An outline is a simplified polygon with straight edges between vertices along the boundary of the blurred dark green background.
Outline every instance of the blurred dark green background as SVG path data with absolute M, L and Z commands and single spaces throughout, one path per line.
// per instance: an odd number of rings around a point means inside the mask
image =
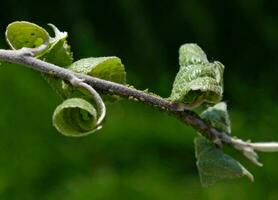
M 169 116 L 142 104 L 125 101 L 109 106 L 107 119 L 104 128 L 96 134 L 83 138 L 68 138 L 61 135 L 52 127 L 52 112 L 61 101 L 38 73 L 19 66 L 8 68 L 0 65 L 0 200 L 52 200 L 63 199 L 67 200 L 110 199 L 159 199 L 163 200 L 182 199 L 278 199 L 278 154 L 260 154 L 264 167 L 259 169 L 232 150 L 232 155 L 239 159 L 255 176 L 255 183 L 251 183 L 245 178 L 238 180 L 221 183 L 209 188 L 201 188 L 195 164 L 193 141 L 195 131 Z M 166 97 L 170 94 L 171 85 L 178 69 L 178 49 L 181 44 L 189 42 L 198 43 L 207 53 L 210 60 L 219 60 L 225 64 L 225 91 L 224 100 L 228 103 L 232 121 L 233 134 L 245 139 L 260 140 L 278 140 L 278 97 L 277 93 L 278 85 L 278 5 L 266 0 L 207 1 L 193 0 L 154 1 L 142 0 L 125 0 L 103 1 L 87 0 L 71 1 L 59 0 L 37 1 L 1 0 L 0 25 L 0 48 L 7 48 L 4 38 L 5 27 L 12 21 L 25 20 L 45 26 L 49 21 L 61 29 L 69 32 L 69 40 L 73 50 L 75 59 L 92 56 L 104 56 L 115 55 L 121 58 L 126 67 L 129 82 L 142 89 L 147 88 Z

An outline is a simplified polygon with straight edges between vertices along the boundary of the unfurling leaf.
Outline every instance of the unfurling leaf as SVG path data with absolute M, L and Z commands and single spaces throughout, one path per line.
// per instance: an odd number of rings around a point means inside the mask
M 60 32 L 55 26 L 50 24 L 54 31 L 56 37 L 52 38 L 50 37 L 48 32 L 43 28 L 33 23 L 25 21 L 12 22 L 14 23 L 9 24 L 6 30 L 6 39 L 9 45 L 13 49 L 20 49 L 24 47 L 29 48 L 35 48 L 47 42 L 48 42 L 48 47 L 44 51 L 35 56 L 38 58 L 57 65 L 63 67 L 70 65 L 73 61 L 72 54 L 70 50 L 70 46 L 68 45 L 66 40 L 67 36 L 67 32 Z M 62 82 L 61 80 L 50 75 L 43 74 L 43 76 L 55 91 L 61 96 L 65 98 L 62 88 Z
M 72 98 L 64 101 L 62 104 L 58 106 L 54 112 L 53 117 L 53 124 L 58 131 L 64 135 L 69 136 L 75 137 L 84 136 L 94 132 L 99 129 L 96 126 L 97 118 L 97 114 L 96 110 L 93 105 L 86 101 L 86 100 L 79 98 Z
M 187 66 L 193 64 L 201 64 L 208 63 L 208 60 L 206 55 L 204 51 L 196 44 L 188 43 L 190 44 L 185 44 L 180 47 L 179 52 L 179 62 L 180 66 Z
M 49 26 L 51 26 L 55 34 L 55 37 L 50 39 L 50 47 L 46 52 L 41 58 L 47 62 L 49 62 L 61 67 L 66 67 L 73 63 L 73 54 L 71 51 L 71 49 L 66 40 L 68 36 L 67 32 L 61 32 L 57 27 L 52 24 L 49 24 Z
M 200 136 L 200 137 L 196 138 L 194 142 L 195 146 L 195 152 L 197 160 L 197 165 L 199 172 L 201 182 L 203 186 L 209 186 L 219 181 L 227 179 L 233 179 L 238 178 L 243 176 L 247 176 L 253 182 L 253 175 L 237 161 L 230 156 L 226 154 L 224 154 L 222 150 L 217 147 L 206 139 Z
M 55 37 L 50 39 L 50 45 L 49 49 L 39 58 L 47 62 L 52 63 L 58 66 L 63 67 L 68 67 L 73 61 L 73 54 L 71 51 L 70 47 L 67 43 L 67 39 L 68 35 L 66 32 L 62 32 L 57 29 L 54 25 L 50 24 L 49 24 L 52 28 L 55 34 Z M 67 97 L 63 89 L 63 81 L 60 79 L 51 75 L 47 74 L 42 74 L 42 75 L 49 84 L 56 92 L 56 93 L 64 99 L 68 98 Z
M 24 21 L 19 21 L 9 24 L 6 30 L 6 39 L 9 45 L 12 49 L 19 49 L 24 47 L 31 48 L 35 48 L 41 45 L 50 39 L 50 37 L 47 31 L 41 27 L 33 23 L 28 22 Z
M 69 68 L 71 70 L 78 73 L 82 73 L 88 75 L 106 80 L 111 81 L 122 84 L 126 84 L 126 73 L 124 67 L 124 66 L 121 61 L 118 57 L 98 57 L 96 58 L 93 57 L 89 58 L 85 58 L 77 61 L 70 65 Z M 84 95 L 88 96 L 88 92 L 81 89 L 81 95 L 76 89 L 69 85 L 65 84 L 64 87 L 65 92 L 67 97 L 78 96 L 84 96 Z M 104 100 L 109 101 L 113 101 L 118 99 L 119 98 L 115 96 L 105 95 L 102 94 Z
M 201 118 L 205 119 L 206 120 L 214 127 L 221 131 L 223 131 L 229 134 L 231 134 L 231 125 L 229 115 L 227 111 L 227 106 L 225 102 L 221 102 L 211 107 L 210 107 L 201 114 Z
M 90 58 L 86 58 L 76 61 L 68 68 L 75 72 L 89 75 L 100 78 L 106 80 L 112 81 L 117 83 L 124 84 L 126 83 L 126 73 L 124 67 L 124 66 L 121 61 L 118 57 L 92 57 Z
M 185 44 L 180 47 L 179 54 L 180 52 L 179 58 L 180 68 L 173 85 L 172 92 L 169 98 L 171 101 L 178 102 L 190 105 L 193 107 L 199 106 L 201 104 L 205 102 L 212 103 L 216 103 L 220 101 L 222 97 L 223 89 L 223 77 L 224 65 L 217 61 L 213 62 L 208 62 L 206 55 L 202 49 L 196 44 Z

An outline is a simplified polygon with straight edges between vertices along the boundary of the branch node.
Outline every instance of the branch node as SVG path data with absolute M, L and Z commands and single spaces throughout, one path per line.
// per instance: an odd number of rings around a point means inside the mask
M 85 81 L 84 80 L 84 79 L 77 78 L 76 76 L 73 76 L 69 81 L 72 85 L 76 87 L 80 87 L 80 84 Z
M 28 48 L 24 47 L 18 50 L 18 52 L 19 52 L 21 56 L 26 57 L 32 57 L 36 54 L 33 53 L 31 48 Z

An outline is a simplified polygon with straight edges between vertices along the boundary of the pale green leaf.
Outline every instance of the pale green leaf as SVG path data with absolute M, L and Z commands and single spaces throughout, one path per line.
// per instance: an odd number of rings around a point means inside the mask
M 72 98 L 64 101 L 62 104 L 58 106 L 54 112 L 53 117 L 53 124 L 58 131 L 64 135 L 69 136 L 75 137 L 84 136 L 94 132 L 97 130 L 96 124 L 97 120 L 97 114 L 96 110 L 93 105 L 86 101 L 86 100 L 79 98 Z
M 126 74 L 124 66 L 121 61 L 118 57 L 99 57 L 95 58 L 91 57 L 93 58 L 85 58 L 77 61 L 70 65 L 69 68 L 71 70 L 78 73 L 82 73 L 88 75 L 106 80 L 111 81 L 122 84 L 126 84 Z M 88 92 L 81 89 L 77 90 L 71 86 L 67 84 L 64 84 L 64 89 L 66 96 L 70 97 L 75 96 L 85 96 L 90 97 L 90 94 Z M 113 101 L 118 99 L 119 97 L 114 95 L 114 96 L 102 94 L 102 98 L 103 97 L 105 101 Z
M 118 57 L 92 57 L 90 58 L 86 58 L 76 61 L 68 68 L 75 72 L 81 73 L 100 78 L 106 80 L 112 81 L 117 83 L 124 84 L 126 83 L 126 73 L 124 67 L 124 66 L 121 61 Z
M 54 25 L 50 24 L 54 31 L 56 37 L 51 38 L 48 33 L 45 29 L 33 23 L 25 21 L 12 22 L 14 23 L 9 24 L 6 30 L 6 39 L 9 45 L 13 49 L 19 49 L 23 47 L 34 48 L 39 46 L 47 41 L 49 44 L 47 49 L 35 56 L 47 62 L 55 64 L 61 67 L 65 67 L 71 64 L 73 60 L 72 52 L 70 51 L 70 47 L 67 43 L 66 39 L 68 33 L 59 31 Z M 62 85 L 62 81 L 54 76 L 50 75 L 43 74 L 43 76 L 51 86 L 58 94 L 64 98 L 66 98 L 63 92 Z
M 61 32 L 57 27 L 52 24 L 49 24 L 52 28 L 55 34 L 55 37 L 50 39 L 50 47 L 46 52 L 41 58 L 47 62 L 49 62 L 61 67 L 66 67 L 73 63 L 73 54 L 71 51 L 71 49 L 66 40 L 68 36 L 67 32 Z
M 197 44 L 189 43 L 190 44 L 185 44 L 180 47 L 179 52 L 179 62 L 180 66 L 187 66 L 193 64 L 199 64 L 208 63 L 208 61 L 207 57 L 205 53 Z
M 55 34 L 55 37 L 50 39 L 50 46 L 48 50 L 39 58 L 47 62 L 52 63 L 58 66 L 63 67 L 68 67 L 73 61 L 73 54 L 71 51 L 70 47 L 67 43 L 67 39 L 68 35 L 66 32 L 62 32 L 55 26 L 51 24 L 49 24 L 52 28 Z M 42 75 L 49 84 L 56 92 L 56 93 L 64 99 L 68 98 L 67 97 L 63 88 L 63 81 L 60 79 L 51 75 L 47 74 L 42 74 Z
M 212 185 L 217 182 L 223 180 L 239 178 L 239 177 L 246 176 L 253 182 L 253 175 L 237 161 L 230 156 L 226 154 L 224 154 L 222 150 L 217 147 L 206 139 L 200 136 L 194 140 L 195 146 L 195 152 L 197 160 L 197 165 L 200 177 L 201 182 L 203 186 L 208 186 Z
M 33 23 L 28 22 L 24 21 L 18 21 L 10 24 L 8 26 L 6 30 L 6 39 L 9 45 L 12 49 L 19 49 L 25 47 L 30 48 L 34 48 L 39 46 L 45 42 L 50 40 L 50 37 L 47 31 L 41 27 Z

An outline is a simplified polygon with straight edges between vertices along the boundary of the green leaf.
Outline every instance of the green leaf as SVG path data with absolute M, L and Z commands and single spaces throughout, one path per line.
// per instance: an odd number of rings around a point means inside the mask
M 68 35 L 64 32 L 59 31 L 54 25 L 50 24 L 54 31 L 56 37 L 52 38 L 50 37 L 48 32 L 43 28 L 33 23 L 25 21 L 17 21 L 19 22 L 14 22 L 8 25 L 6 32 L 6 39 L 9 45 L 13 49 L 19 49 L 23 47 L 32 48 L 38 47 L 42 44 L 47 41 L 49 42 L 49 46 L 45 51 L 40 53 L 37 57 L 47 62 L 55 64 L 61 67 L 65 67 L 71 64 L 73 60 L 72 52 L 70 51 L 70 47 L 67 43 L 66 39 Z M 43 74 L 43 76 L 51 86 L 62 98 L 66 98 L 62 86 L 62 81 L 54 76 L 50 75 Z
M 30 48 L 34 48 L 39 46 L 44 43 L 48 40 L 50 40 L 50 37 L 47 31 L 41 27 L 33 23 L 28 22 L 24 21 L 19 21 L 9 24 L 6 30 L 6 39 L 9 45 L 12 49 L 19 49 L 25 47 Z
M 198 45 L 194 44 L 186 44 L 181 46 L 179 59 L 180 65 L 180 69 L 176 76 L 175 80 L 173 84 L 172 92 L 169 99 L 174 102 L 178 102 L 190 105 L 194 107 L 198 106 L 205 102 L 212 103 L 216 103 L 220 101 L 222 97 L 223 89 L 223 75 L 224 67 L 221 63 L 216 61 L 212 63 L 208 62 L 206 55 L 202 49 Z
M 86 74 L 92 76 L 122 84 L 126 84 L 126 73 L 124 67 L 124 66 L 121 61 L 118 57 L 93 57 L 89 58 L 86 58 L 76 61 L 68 68 L 75 72 L 80 73 Z
M 67 43 L 66 39 L 68 35 L 64 32 L 59 31 L 53 24 L 49 24 L 54 31 L 55 35 L 54 39 L 50 37 L 48 32 L 43 28 L 33 23 L 25 21 L 12 22 L 14 23 L 9 24 L 6 30 L 6 39 L 9 45 L 13 49 L 19 49 L 25 47 L 30 48 L 34 48 L 39 46 L 47 41 L 49 42 L 49 47 L 43 52 L 39 55 L 36 56 L 46 61 L 57 65 L 63 67 L 70 65 L 73 61 L 72 51 L 70 51 L 70 47 Z
M 52 28 L 55 34 L 55 37 L 50 39 L 50 45 L 49 49 L 39 58 L 47 62 L 52 63 L 58 66 L 63 67 L 68 67 L 73 61 L 73 54 L 71 51 L 70 47 L 67 43 L 67 39 L 68 35 L 66 32 L 61 32 L 58 28 L 51 24 L 49 24 Z M 63 81 L 60 79 L 51 75 L 47 74 L 41 74 L 44 78 L 54 90 L 60 96 L 64 99 L 68 98 L 67 97 L 63 88 Z
M 221 102 L 211 107 L 210 107 L 201 114 L 201 117 L 206 120 L 214 127 L 221 131 L 223 131 L 229 134 L 231 134 L 231 125 L 229 115 L 227 111 L 227 106 L 225 102 Z
M 66 94 L 64 87 L 64 81 L 58 78 L 53 75 L 49 74 L 42 74 L 44 73 L 41 74 L 42 76 L 47 82 L 50 86 L 56 93 L 57 94 L 63 99 L 67 99 L 69 97 Z
M 180 66 L 187 66 L 193 64 L 201 64 L 208 63 L 208 60 L 206 55 L 204 51 L 196 44 L 188 43 L 190 44 L 185 44 L 180 47 L 179 52 L 179 62 Z
M 106 80 L 116 82 L 121 84 L 125 84 L 126 82 L 126 73 L 124 67 L 124 66 L 121 61 L 118 57 L 99 57 L 95 58 L 91 57 L 92 58 L 85 58 L 77 61 L 70 65 L 69 68 L 71 70 L 78 73 L 82 73 L 88 75 Z M 76 89 L 69 85 L 65 84 L 64 87 L 66 95 L 66 96 L 70 97 L 75 96 L 85 96 L 83 95 L 90 97 L 90 95 L 87 91 L 81 90 L 76 91 Z M 103 97 L 105 101 L 113 101 L 118 99 L 119 97 L 115 96 L 107 95 L 102 94 L 102 98 Z
M 222 150 L 217 147 L 206 139 L 202 137 L 199 137 L 194 140 L 195 148 L 195 152 L 197 160 L 197 165 L 199 172 L 201 183 L 204 186 L 208 186 L 212 185 L 217 182 L 223 180 L 239 178 L 239 177 L 246 176 L 253 182 L 253 175 L 246 169 L 237 161 L 232 158 L 231 156 L 224 154 Z
M 217 146 L 201 136 L 195 139 L 195 152 L 197 160 L 197 165 L 202 185 L 207 186 L 211 185 L 221 180 L 237 178 L 243 176 L 249 177 L 251 181 L 253 181 L 253 177 L 251 173 L 241 165 L 238 161 L 234 160 L 231 156 L 227 155 Z M 210 107 L 199 115 L 208 122 L 214 127 L 220 131 L 223 131 L 231 135 L 231 128 L 229 116 L 227 110 L 227 106 L 225 102 L 221 102 L 211 107 Z
M 58 131 L 64 135 L 69 136 L 75 137 L 84 136 L 92 133 L 99 129 L 96 128 L 97 114 L 96 110 L 93 105 L 86 101 L 86 100 L 79 98 L 72 98 L 66 100 L 60 105 L 58 106 L 54 112 L 53 117 L 53 124 Z
M 67 32 L 61 32 L 57 27 L 52 24 L 49 24 L 52 28 L 54 30 L 55 36 L 54 38 L 51 38 L 50 43 L 51 46 L 41 58 L 47 62 L 49 62 L 61 67 L 66 67 L 73 63 L 73 54 L 71 51 L 71 49 L 66 40 L 68 36 Z

